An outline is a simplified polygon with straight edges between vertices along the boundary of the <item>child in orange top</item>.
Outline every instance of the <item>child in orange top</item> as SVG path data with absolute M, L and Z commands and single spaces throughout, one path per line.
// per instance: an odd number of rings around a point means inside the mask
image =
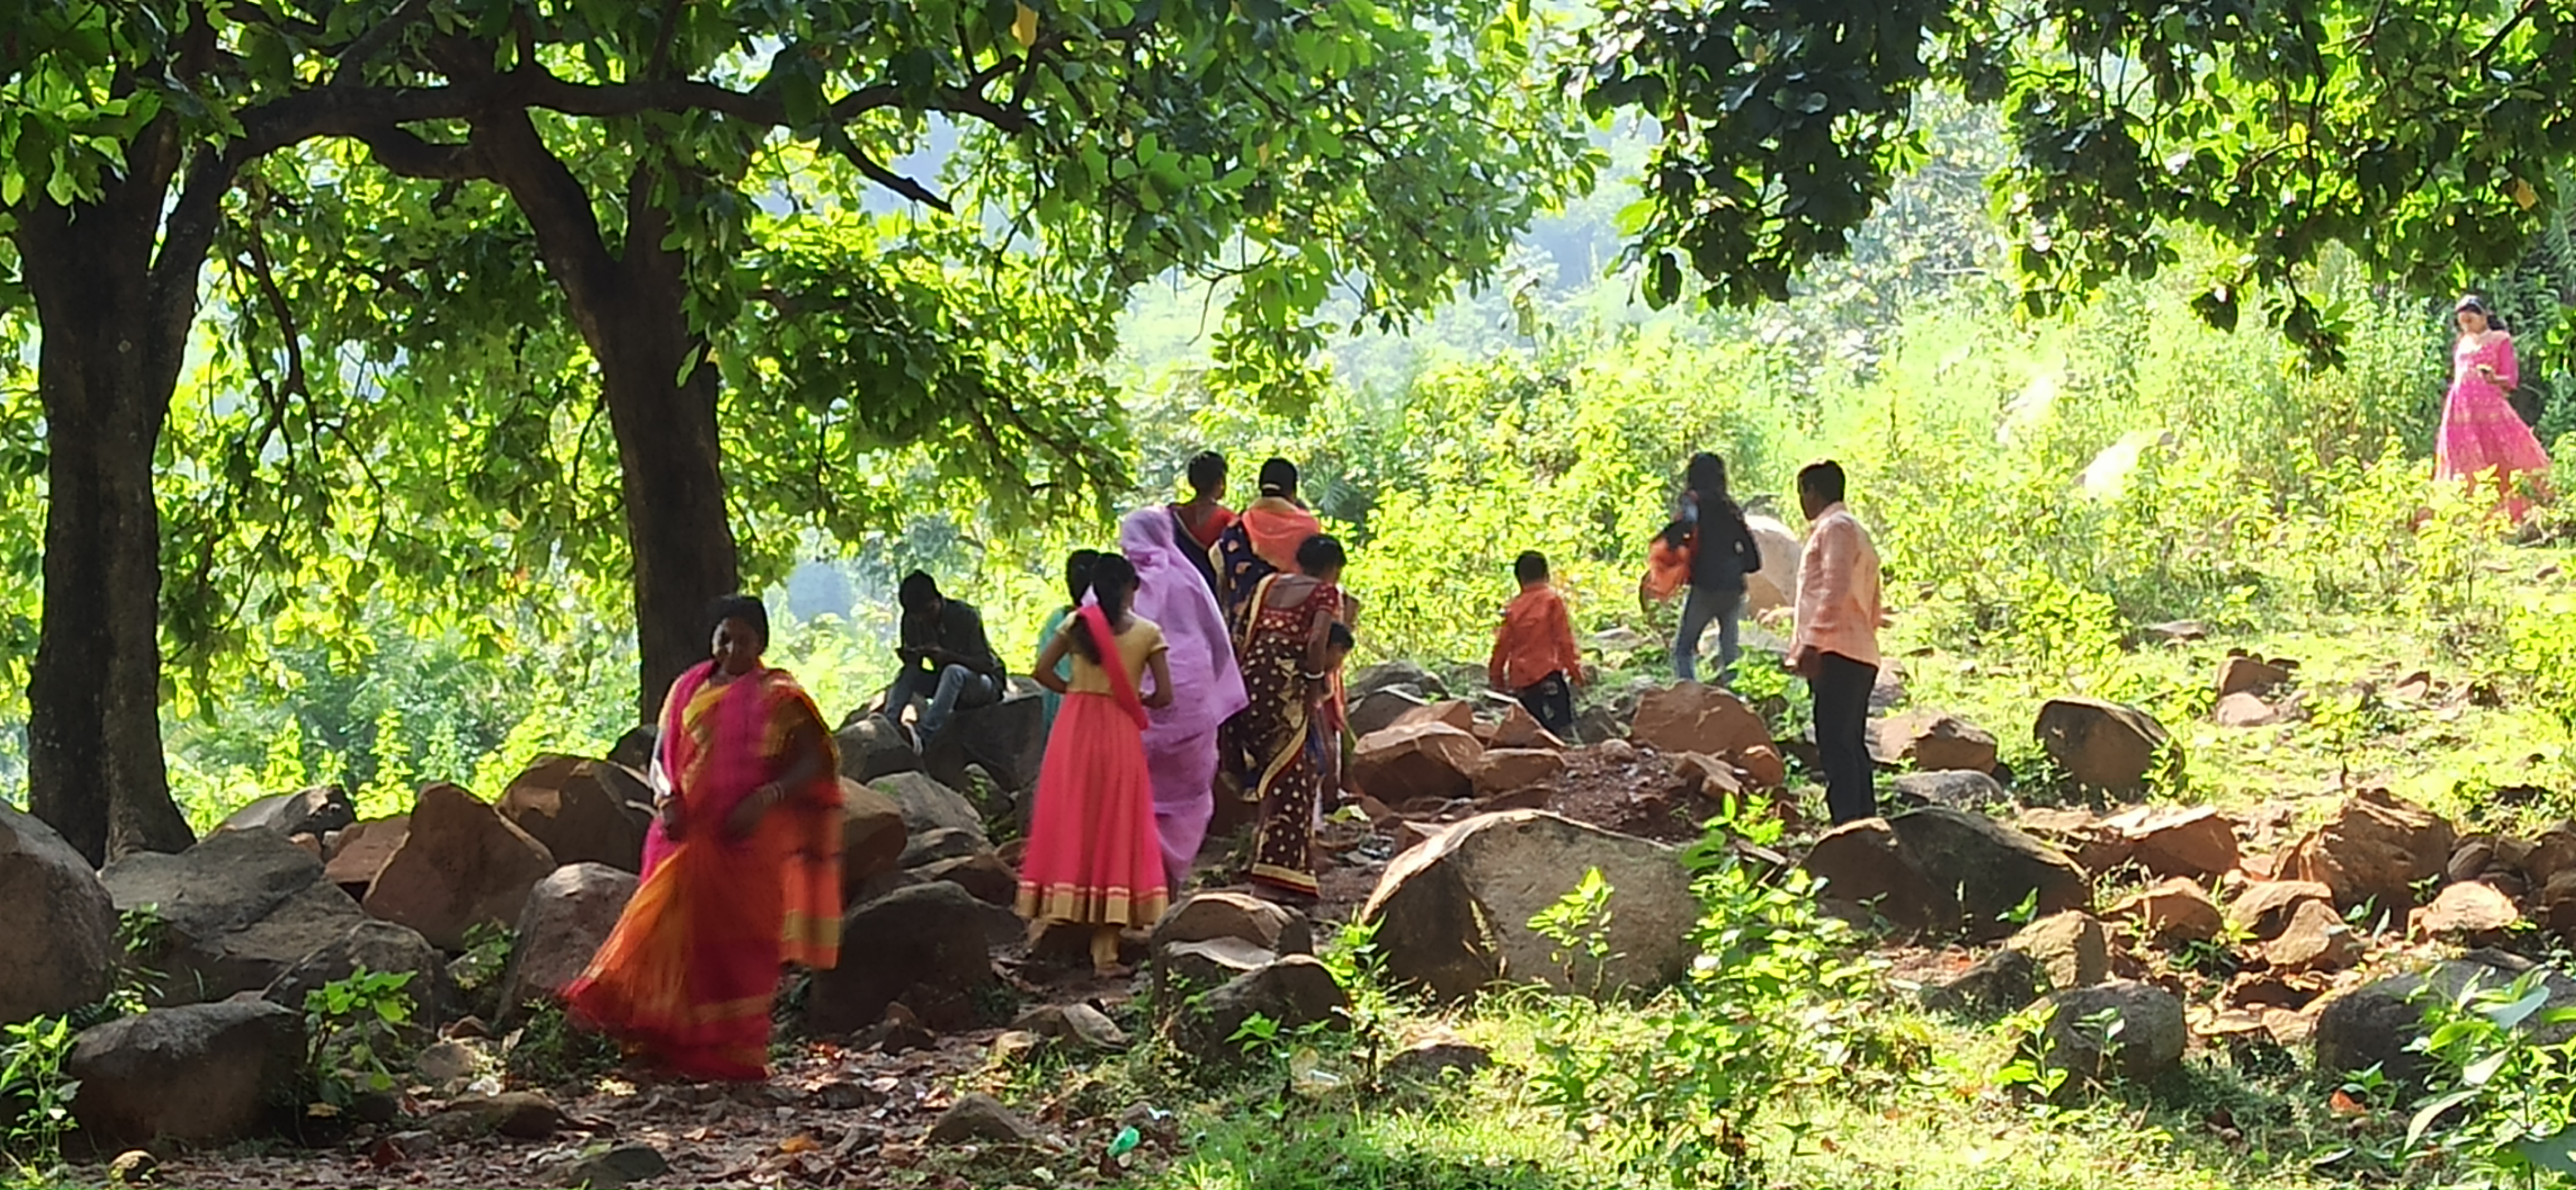
M 1494 689 L 1512 694 L 1545 728 L 1561 737 L 1571 737 L 1575 721 L 1572 688 L 1583 680 L 1582 666 L 1565 601 L 1549 584 L 1550 570 L 1543 554 L 1533 551 L 1521 554 L 1514 569 L 1522 590 L 1506 608 L 1489 664 L 1489 683 Z

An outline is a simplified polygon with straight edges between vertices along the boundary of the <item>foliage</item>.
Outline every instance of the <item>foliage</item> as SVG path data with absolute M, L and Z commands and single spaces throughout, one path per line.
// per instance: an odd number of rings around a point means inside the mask
M 60 1158 L 60 1140 L 72 1127 L 69 1106 L 79 1086 L 63 1069 L 78 1031 L 63 1016 L 40 1016 L 0 1029 L 0 1110 L 7 1122 L 5 1150 L 22 1180 L 51 1169 Z
M 386 1093 L 396 1088 L 394 1073 L 406 1063 L 407 1033 L 413 1025 L 414 1001 L 408 987 L 415 972 L 373 972 L 360 965 L 345 979 L 332 981 L 307 993 L 304 1005 L 308 1049 L 307 1068 L 315 1083 L 317 1102 L 334 1110 L 345 1108 L 362 1095 Z
M 1609 903 L 1613 890 L 1597 867 L 1588 869 L 1577 884 L 1555 903 L 1532 916 L 1526 926 L 1557 945 L 1556 958 L 1570 987 L 1582 994 L 1598 996 L 1612 954 L 1607 936 L 1612 914 Z
M 615 1068 L 622 1056 L 616 1043 L 603 1035 L 577 1026 L 558 1002 L 546 1001 L 529 1008 L 523 1023 L 503 1039 L 502 1060 L 511 1077 L 537 1086 L 558 1086 L 601 1075 Z
M 2548 1006 L 2553 993 L 2536 971 L 2497 988 L 2466 985 L 2455 998 L 2428 993 L 2421 1001 L 2426 1032 L 2413 1047 L 2424 1054 L 2431 1073 L 2426 1094 L 2416 1105 L 2404 1138 L 2409 1157 L 2440 1158 L 2463 1163 L 2481 1186 L 2559 1185 L 2576 1178 L 2576 1042 L 2537 1042 L 2531 1031 L 2576 1019 L 2576 1011 Z

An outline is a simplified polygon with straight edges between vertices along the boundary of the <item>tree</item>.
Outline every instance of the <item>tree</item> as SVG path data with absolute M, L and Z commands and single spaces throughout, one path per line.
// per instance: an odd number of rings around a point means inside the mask
M 1712 301 L 1779 300 L 1806 263 L 1837 254 L 1922 150 L 1909 122 L 1924 86 L 1954 87 L 1977 103 L 2001 103 L 2015 157 L 1992 181 L 2013 228 L 2025 306 L 2042 314 L 2116 276 L 2149 276 L 2178 260 L 2166 228 L 2197 227 L 2242 252 L 2210 277 L 2196 308 L 2214 326 L 2233 327 L 2248 289 L 2276 289 L 2275 322 L 2319 364 L 2339 360 L 2343 316 L 2300 291 L 2302 271 L 2331 243 L 2345 246 L 2378 275 L 2430 289 L 2509 264 L 2553 209 L 2561 168 L 2576 151 L 2576 18 L 2556 0 L 2316 0 L 2295 4 L 2177 5 L 2131 0 L 2003 5 L 1987 0 L 1828 0 L 1787 5 L 1751 0 L 1610 0 L 1567 76 L 1596 114 L 1628 109 L 1660 120 L 1663 136 L 1647 175 L 1652 212 L 1634 246 L 1655 301 L 1675 300 L 1687 269 L 1709 280 Z

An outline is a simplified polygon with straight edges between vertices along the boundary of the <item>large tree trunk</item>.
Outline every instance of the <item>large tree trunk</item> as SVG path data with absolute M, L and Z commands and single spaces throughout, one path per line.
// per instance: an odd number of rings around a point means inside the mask
M 28 753 L 31 808 L 93 862 L 134 850 L 183 851 L 195 838 L 171 797 L 159 730 L 159 528 L 153 481 L 154 456 L 193 316 L 194 288 L 205 245 L 191 234 L 167 251 L 195 251 L 194 265 L 159 271 L 152 256 L 161 213 L 138 204 L 157 200 L 161 176 L 134 180 L 155 192 L 72 211 L 34 203 L 22 212 L 16 240 L 42 323 L 38 386 L 47 421 L 48 477 L 43 565 L 43 620 L 31 677 Z M 166 287 L 183 281 L 188 293 L 174 296 Z

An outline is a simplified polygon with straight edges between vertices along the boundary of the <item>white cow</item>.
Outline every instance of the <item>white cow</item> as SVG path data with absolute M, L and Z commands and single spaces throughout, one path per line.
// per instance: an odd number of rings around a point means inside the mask
M 1748 514 L 1746 520 L 1761 555 L 1761 570 L 1747 576 L 1747 596 L 1743 612 L 1747 619 L 1778 609 L 1795 609 L 1802 546 L 1799 537 L 1780 520 L 1765 514 Z

